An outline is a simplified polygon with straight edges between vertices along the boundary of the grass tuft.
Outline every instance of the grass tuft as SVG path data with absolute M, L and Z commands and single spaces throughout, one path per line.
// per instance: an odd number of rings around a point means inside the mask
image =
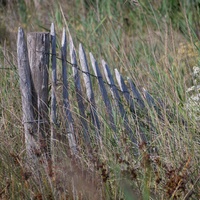
M 67 1 L 61 0 L 30 1 L 23 0 L 17 1 L 10 0 L 0 2 L 0 71 L 1 75 L 0 82 L 0 199 L 114 199 L 200 199 L 200 175 L 199 167 L 200 163 L 199 116 L 199 40 L 200 35 L 199 26 L 199 4 L 195 0 L 187 1 L 160 0 L 156 1 L 108 0 L 85 0 Z M 141 92 L 149 91 L 155 102 L 150 105 L 145 101 L 145 110 L 137 108 L 134 116 L 123 98 L 122 102 L 127 112 L 130 128 L 140 143 L 137 156 L 134 150 L 133 144 L 127 136 L 127 131 L 123 127 L 123 120 L 117 110 L 113 108 L 114 118 L 117 128 L 117 132 L 113 131 L 108 123 L 108 117 L 101 99 L 96 79 L 92 78 L 92 81 L 99 119 L 101 124 L 102 148 L 98 147 L 88 102 L 84 101 L 86 109 L 86 121 L 90 124 L 89 129 L 91 144 L 91 149 L 85 145 L 78 107 L 75 98 L 72 69 L 68 67 L 69 77 L 69 94 L 72 108 L 78 147 L 79 157 L 75 158 L 70 154 L 66 134 L 62 108 L 62 92 L 61 61 L 57 60 L 58 70 L 57 104 L 58 110 L 58 124 L 53 142 L 53 160 L 51 172 L 47 171 L 41 158 L 35 171 L 29 171 L 27 167 L 22 116 L 21 100 L 19 86 L 19 78 L 17 70 L 16 41 L 18 26 L 25 28 L 26 32 L 39 31 L 48 31 L 52 22 L 54 22 L 57 34 L 57 45 L 60 49 L 62 27 L 68 26 L 73 38 L 75 47 L 78 51 L 78 44 L 82 43 L 87 53 L 91 51 L 100 66 L 100 60 L 105 59 L 113 73 L 116 67 L 123 76 L 131 78 Z M 141 134 L 146 137 L 146 142 L 141 141 Z

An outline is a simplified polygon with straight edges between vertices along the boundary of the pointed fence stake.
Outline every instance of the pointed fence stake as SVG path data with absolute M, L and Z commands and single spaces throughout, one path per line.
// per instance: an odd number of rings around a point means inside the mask
M 135 106 L 133 101 L 130 95 L 130 92 L 128 90 L 127 86 L 126 86 L 123 78 L 117 69 L 115 69 L 115 73 L 118 84 L 124 96 L 127 103 L 130 108 L 130 111 L 134 113 L 135 113 Z
M 123 78 L 117 69 L 115 69 L 115 73 L 118 84 L 122 92 L 129 107 L 131 112 L 133 112 L 135 115 L 135 106 L 133 101 L 130 95 L 130 92 L 128 90 L 127 86 L 126 86 Z M 134 135 L 133 134 L 129 134 L 129 136 L 132 142 L 136 144 L 137 144 L 137 141 Z
M 51 104 L 51 120 L 54 126 L 57 124 L 56 113 L 56 91 L 57 77 L 56 60 L 56 34 L 54 25 L 52 22 L 51 27 L 51 33 L 50 31 L 51 39 L 51 47 L 52 55 L 51 53 L 52 69 L 52 81 Z
M 17 48 L 18 68 L 19 75 L 20 81 L 20 86 L 22 101 L 23 121 L 23 123 L 25 131 L 25 138 L 26 150 L 30 168 L 35 168 L 34 163 L 36 162 L 37 158 L 36 152 L 38 151 L 38 146 L 36 142 L 37 140 L 37 125 L 34 116 L 32 100 L 32 91 L 31 74 L 28 56 L 27 44 L 26 43 L 24 32 L 22 28 L 18 28 Z
M 63 29 L 62 42 L 61 50 L 62 66 L 63 84 L 63 97 L 64 111 L 66 118 L 67 133 L 70 149 L 72 154 L 75 155 L 77 154 L 77 147 L 75 139 L 75 135 L 72 116 L 70 109 L 70 105 L 68 95 L 68 90 L 67 73 L 67 64 L 66 60 L 67 56 L 67 48 L 66 35 L 66 31 L 67 30 Z
M 90 145 L 90 139 L 88 129 L 85 112 L 84 103 L 84 98 L 82 92 L 80 80 L 80 76 L 79 76 L 77 63 L 76 54 L 72 38 L 69 32 L 69 38 L 70 54 L 72 66 L 75 87 L 76 97 L 78 104 L 79 111 L 80 115 L 80 120 L 82 124 L 83 128 L 84 139 L 87 145 Z
M 144 96 L 147 101 L 148 105 L 151 107 L 151 106 L 156 107 L 155 102 L 153 98 L 145 88 L 143 88 L 143 90 Z
M 116 132 L 116 127 L 114 121 L 112 110 L 112 107 L 109 99 L 108 96 L 103 80 L 103 78 L 99 68 L 97 62 L 91 52 L 90 54 L 90 58 L 93 70 L 98 80 L 100 92 L 101 92 L 104 103 L 106 107 L 107 112 L 109 117 L 110 125 L 114 132 Z
M 108 65 L 104 60 L 102 60 L 102 64 L 104 72 L 106 78 L 108 83 L 109 83 L 112 96 L 115 101 L 120 113 L 121 117 L 122 117 L 125 129 L 128 134 L 129 136 L 129 134 L 133 135 L 133 133 L 130 127 L 128 118 L 127 117 L 125 110 L 121 101 L 121 99 L 116 86 L 113 78 Z
M 132 80 L 129 78 L 128 77 L 128 81 L 132 92 L 134 96 L 134 98 L 142 110 L 145 106 L 143 100 L 140 94 Z
M 85 52 L 81 44 L 79 46 L 79 57 L 83 74 L 83 77 L 86 88 L 86 92 L 88 100 L 90 104 L 90 108 L 92 116 L 94 126 L 96 130 L 96 138 L 98 143 L 102 146 L 102 141 L 100 133 L 100 125 L 99 120 L 97 114 L 96 107 L 93 90 L 92 89 L 92 85 L 89 72 L 88 64 Z

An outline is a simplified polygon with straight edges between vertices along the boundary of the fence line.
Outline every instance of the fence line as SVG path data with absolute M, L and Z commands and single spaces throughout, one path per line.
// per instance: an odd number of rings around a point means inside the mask
M 73 117 L 71 112 L 73 105 L 69 102 L 67 68 L 69 63 L 72 67 L 73 77 L 75 88 L 76 102 L 77 100 L 80 121 L 83 128 L 83 136 L 86 146 L 90 146 L 90 134 L 89 124 L 86 118 L 84 102 L 85 100 L 79 72 L 81 72 L 86 92 L 87 101 L 90 109 L 92 122 L 94 128 L 96 141 L 100 148 L 102 149 L 102 136 L 101 125 L 97 111 L 97 107 L 92 86 L 91 76 L 97 79 L 100 93 L 105 106 L 105 112 L 107 117 L 107 121 L 114 134 L 115 141 L 119 143 L 119 134 L 114 119 L 114 114 L 112 110 L 113 105 L 110 99 L 105 85 L 108 85 L 115 105 L 122 119 L 125 131 L 135 147 L 138 148 L 138 139 L 131 129 L 131 125 L 119 92 L 123 95 L 126 102 L 132 114 L 133 119 L 136 119 L 137 111 L 139 109 L 145 110 L 146 106 L 156 107 L 155 99 L 143 88 L 143 97 L 132 80 L 128 77 L 129 88 L 127 87 L 123 78 L 117 69 L 114 70 L 118 86 L 115 83 L 108 64 L 102 59 L 102 66 L 103 72 L 107 81 L 104 80 L 100 69 L 92 53 L 89 54 L 91 64 L 94 74 L 90 73 L 87 59 L 85 51 L 82 45 L 79 43 L 79 54 L 80 68 L 78 65 L 76 52 L 71 35 L 69 34 L 69 51 L 71 62 L 67 59 L 67 45 L 66 30 L 63 28 L 61 51 L 61 59 L 56 54 L 56 34 L 54 24 L 52 24 L 50 33 L 32 33 L 32 35 L 36 35 L 35 40 L 30 39 L 29 33 L 27 42 L 35 44 L 32 46 L 28 46 L 28 51 L 25 42 L 25 38 L 23 30 L 19 27 L 18 36 L 18 66 L 20 78 L 20 85 L 23 103 L 29 99 L 28 107 L 30 107 L 29 112 L 33 112 L 33 116 L 27 116 L 26 109 L 23 107 L 23 113 L 25 121 L 33 121 L 43 132 L 49 129 L 41 126 L 39 121 L 48 121 L 47 111 L 48 105 L 48 89 L 45 89 L 48 84 L 48 71 L 41 71 L 45 73 L 40 74 L 40 71 L 37 71 L 42 65 L 46 70 L 49 65 L 47 59 L 51 56 L 52 79 L 51 96 L 51 132 L 52 138 L 56 131 L 57 119 L 57 110 L 56 106 L 57 102 L 56 98 L 57 76 L 57 59 L 61 60 L 62 64 L 63 99 L 63 104 L 66 127 L 66 133 L 71 153 L 74 155 L 78 154 L 77 137 L 74 125 Z M 146 142 L 146 138 L 139 127 L 140 137 L 142 141 Z M 29 139 L 31 133 L 24 123 L 25 133 Z M 44 94 L 38 94 L 34 92 L 34 90 L 42 92 Z M 32 110 L 32 106 L 37 109 L 35 114 Z M 27 87 L 24 89 L 23 85 L 25 81 Z M 51 42 L 51 52 L 49 52 L 50 46 L 48 46 Z M 24 90 L 28 91 L 29 96 L 24 92 Z M 41 48 L 37 46 L 40 41 Z M 49 139 L 43 134 L 47 141 Z M 50 36 L 50 41 L 46 38 Z M 34 69 L 36 71 L 36 75 L 34 75 Z M 42 37 L 39 41 L 38 37 Z M 41 80 L 37 78 L 41 76 Z M 46 45 L 43 44 L 44 40 Z M 29 51 L 29 57 L 27 54 Z M 37 101 L 34 100 L 36 97 Z M 41 63 L 45 61 L 46 63 Z
M 65 59 L 63 59 L 67 62 L 66 63 L 71 65 L 73 70 L 73 68 L 75 68 L 79 71 L 84 74 L 87 74 L 92 77 L 98 79 L 99 77 L 93 74 L 88 71 L 85 71 L 80 68 L 79 68 L 77 63 L 70 62 L 69 60 Z M 53 56 L 51 57 L 55 56 L 55 58 L 61 61 L 64 60 L 60 57 L 58 57 L 56 53 L 52 53 L 48 52 L 50 53 L 43 52 L 43 53 Z M 114 85 L 119 92 L 124 93 L 128 93 L 129 95 L 130 91 L 129 93 L 128 88 L 127 90 L 123 90 L 123 91 L 116 86 L 118 85 Z M 104 84 L 108 85 L 108 86 L 112 87 L 112 84 L 107 81 L 103 80 L 102 80 Z M 133 85 L 136 85 L 133 82 L 128 76 L 127 79 L 130 79 L 132 81 Z M 106 61 L 102 60 L 102 63 Z M 139 95 L 141 99 L 143 101 L 141 97 L 141 95 Z M 37 52 L 41 52 L 42 51 L 35 51 Z M 154 102 L 152 95 L 151 97 Z M 138 91 L 137 92 L 139 93 L 137 94 L 141 94 Z M 137 91 L 136 87 L 134 86 L 135 87 L 135 91 L 136 89 Z M 118 73 L 120 74 L 119 71 Z M 103 64 L 102 65 L 103 67 Z
M 140 93 L 136 87 L 134 83 L 130 78 L 131 77 L 127 77 L 131 91 L 133 94 L 133 96 L 131 96 L 129 91 L 127 87 L 123 78 L 117 69 L 115 69 L 116 77 L 119 81 L 118 82 L 120 89 L 116 86 L 114 82 L 110 84 L 107 78 L 107 82 L 104 80 L 102 80 L 102 82 L 110 87 L 110 88 L 115 87 L 117 91 L 118 91 L 123 94 L 125 94 L 127 100 L 130 99 L 130 101 L 127 101 L 129 106 L 130 106 L 130 110 L 131 112 L 135 112 L 134 109 L 134 104 L 131 99 L 132 99 L 136 100 L 142 110 L 143 109 L 145 108 L 145 104 L 143 99 Z M 157 106 L 155 102 L 155 100 L 149 92 L 143 87 L 142 90 L 144 97 L 146 100 L 149 106 L 152 106 L 156 108 Z M 97 78 L 102 78 L 102 76 L 98 77 L 98 76 L 93 74 L 89 72 L 84 71 L 78 67 L 78 64 L 73 64 L 67 60 L 65 61 L 69 64 L 74 68 L 74 67 L 82 73 L 84 74 L 84 73 L 89 75 L 94 78 L 99 79 Z M 104 60 L 102 60 L 102 63 L 103 69 L 105 64 L 107 63 Z M 104 69 L 104 71 L 105 77 L 107 72 Z M 56 56 L 57 59 L 62 60 L 61 58 Z M 110 72 L 110 76 L 112 76 Z M 52 55 L 51 52 L 50 55 Z

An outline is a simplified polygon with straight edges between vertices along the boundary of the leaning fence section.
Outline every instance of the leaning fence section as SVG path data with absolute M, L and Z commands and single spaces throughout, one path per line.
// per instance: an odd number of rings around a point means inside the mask
M 105 128 L 100 120 L 99 107 L 98 103 L 95 98 L 94 90 L 91 78 L 95 78 L 99 88 L 99 97 L 102 101 L 104 106 L 103 111 L 106 115 L 104 120 L 112 131 L 115 142 L 119 144 L 120 138 L 119 127 L 115 119 L 116 113 L 113 111 L 116 110 L 118 117 L 120 117 L 124 131 L 137 151 L 139 141 L 147 142 L 145 136 L 139 127 L 139 138 L 132 130 L 130 122 L 130 118 L 136 121 L 138 109 L 145 110 L 146 106 L 156 107 L 153 97 L 144 89 L 143 94 L 138 90 L 132 79 L 128 78 L 129 85 L 127 86 L 123 77 L 116 68 L 113 73 L 106 61 L 102 60 L 100 66 L 91 52 L 88 59 L 82 44 L 79 43 L 78 56 L 74 45 L 72 36 L 63 29 L 62 39 L 60 53 L 61 51 L 62 73 L 62 86 L 63 112 L 65 124 L 65 133 L 69 146 L 71 154 L 78 155 L 78 137 L 82 137 L 85 144 L 88 148 L 92 148 L 91 141 L 91 137 L 95 140 L 97 145 L 102 149 L 102 134 Z M 26 144 L 28 152 L 36 152 L 36 146 L 38 145 L 47 158 L 51 158 L 51 141 L 55 134 L 58 124 L 57 119 L 58 115 L 57 104 L 57 63 L 56 34 L 54 24 L 52 24 L 50 33 L 29 33 L 27 37 L 27 43 L 23 30 L 19 27 L 17 48 L 18 52 L 18 67 L 20 79 L 20 85 L 22 98 L 23 114 L 23 119 L 25 131 Z M 68 76 L 69 68 L 72 68 L 73 79 L 75 96 L 72 101 L 70 97 Z M 81 134 L 75 132 L 77 124 L 77 116 L 81 127 L 82 127 Z M 86 102 L 89 108 L 91 120 L 87 120 L 86 107 Z M 49 71 L 51 71 L 51 94 L 49 94 Z M 51 70 L 49 70 L 49 59 L 51 59 Z M 75 101 L 77 106 L 76 111 L 74 111 L 74 105 Z M 74 120 L 74 114 L 78 111 L 76 118 Z M 51 102 L 48 101 L 48 96 L 51 96 Z M 69 54 L 67 51 L 67 46 L 69 46 Z

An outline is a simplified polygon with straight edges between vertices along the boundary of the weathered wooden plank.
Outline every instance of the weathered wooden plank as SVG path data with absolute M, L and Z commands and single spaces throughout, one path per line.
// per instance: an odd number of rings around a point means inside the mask
M 143 93 L 146 100 L 149 106 L 152 107 L 150 106 L 156 107 L 156 105 L 154 99 L 144 87 L 143 89 Z
M 122 92 L 129 107 L 131 112 L 135 113 L 135 106 L 130 94 L 130 92 L 129 92 L 127 87 L 125 83 L 123 78 L 117 69 L 115 69 L 115 73 L 117 81 L 121 91 L 122 91 Z
M 128 77 L 128 81 L 132 92 L 134 96 L 134 98 L 142 110 L 145 106 L 144 103 L 144 102 L 140 94 L 132 80 L 129 78 Z
M 145 107 L 144 101 L 143 100 L 140 94 L 132 80 L 129 78 L 128 77 L 128 81 L 132 92 L 134 96 L 134 98 L 137 102 L 141 109 L 144 109 Z M 140 121 L 137 121 L 139 134 L 142 141 L 142 142 L 147 143 L 146 135 L 143 132 L 141 126 L 142 128 L 142 125 Z
M 71 113 L 69 100 L 68 95 L 68 89 L 67 72 L 67 61 L 66 63 L 67 55 L 67 46 L 66 31 L 67 30 L 63 29 L 62 40 L 61 53 L 62 63 L 62 67 L 63 85 L 63 97 L 64 111 L 67 121 L 66 125 L 67 127 L 67 133 L 70 149 L 72 154 L 77 154 L 77 147 L 75 138 L 75 134 L 74 130 L 72 114 Z
M 143 93 L 146 100 L 150 108 L 151 108 L 155 109 L 156 113 L 157 113 L 159 118 L 162 119 L 163 119 L 162 113 L 161 112 L 159 108 L 151 94 L 144 88 L 143 89 Z
M 97 142 L 101 144 L 102 143 L 101 140 L 100 129 L 100 125 L 99 120 L 97 114 L 95 101 L 94 97 L 94 93 L 93 93 L 91 81 L 89 71 L 86 55 L 84 50 L 82 46 L 82 44 L 80 44 L 79 47 L 79 57 L 83 74 L 83 77 L 86 88 L 86 92 L 88 100 L 90 104 L 90 109 L 93 121 L 94 126 L 96 129 L 97 138 Z
M 125 110 L 122 103 L 121 104 L 121 99 L 116 86 L 113 78 L 108 65 L 107 64 L 104 60 L 102 60 L 102 64 L 105 76 L 109 85 L 110 85 L 111 93 L 113 97 L 113 99 L 115 99 L 117 107 L 118 107 L 120 114 L 123 120 L 124 126 L 126 130 L 129 134 L 133 134 L 133 133 L 130 127 L 128 118 L 127 117 Z
M 122 102 L 121 104 L 121 99 L 116 86 L 114 82 L 114 80 L 110 71 L 109 67 L 105 61 L 103 60 L 102 59 L 102 64 L 105 76 L 109 85 L 110 85 L 111 93 L 113 97 L 116 101 L 117 104 L 119 108 L 120 113 L 123 119 L 126 115 L 126 112 L 125 111 Z
M 24 32 L 22 28 L 18 28 L 17 46 L 17 50 L 18 68 L 20 80 L 20 86 L 22 101 L 23 121 L 25 132 L 25 141 L 27 154 L 30 166 L 31 169 L 33 167 L 31 162 L 35 162 L 37 159 L 36 152 L 38 152 L 38 146 L 36 142 L 37 140 L 37 125 L 34 116 L 32 101 L 32 91 L 31 74 L 28 56 L 27 44 L 26 44 Z
M 69 33 L 69 38 L 70 54 L 72 66 L 75 87 L 76 97 L 78 104 L 79 111 L 80 115 L 80 119 L 83 127 L 83 132 L 85 141 L 88 146 L 90 143 L 90 139 L 88 129 L 85 112 L 84 104 L 84 100 L 81 87 L 80 78 L 78 71 L 78 68 L 76 54 L 72 38 L 70 34 Z
M 90 58 L 93 70 L 98 80 L 100 92 L 101 92 L 104 103 L 106 107 L 107 112 L 109 117 L 109 123 L 114 132 L 116 132 L 116 126 L 114 122 L 114 119 L 112 111 L 112 107 L 106 90 L 103 80 L 102 75 L 98 66 L 97 62 L 91 52 L 90 55 L 89 53 L 90 57 Z
M 52 160 L 54 160 L 54 154 L 53 150 L 54 150 L 55 139 L 57 139 L 56 136 L 57 117 L 57 113 L 56 106 L 57 102 L 56 97 L 57 77 L 57 70 L 56 53 L 56 34 L 54 24 L 53 22 L 51 25 L 50 31 L 51 51 L 51 63 L 52 71 L 51 75 L 52 79 L 51 86 L 51 145 L 50 143 L 52 155 Z
M 51 122 L 55 125 L 57 124 L 56 107 L 56 93 L 57 77 L 57 73 L 56 64 L 57 66 L 56 59 L 56 34 L 54 25 L 52 22 L 51 27 L 51 33 L 50 31 L 51 39 L 51 55 L 52 71 L 52 80 L 51 97 Z M 52 130 L 53 132 L 53 128 L 52 126 Z
M 120 88 L 120 89 L 122 92 L 129 107 L 131 112 L 133 112 L 135 115 L 135 106 L 133 101 L 128 90 L 127 86 L 126 86 L 123 78 L 117 69 L 115 69 L 115 73 L 118 84 Z M 137 141 L 134 135 L 135 134 L 131 134 L 130 132 L 129 136 L 132 142 L 136 144 L 137 144 Z
M 37 121 L 38 129 L 38 137 L 40 145 L 41 152 L 45 154 L 48 160 L 49 159 L 51 158 L 50 145 L 50 129 L 48 111 L 48 81 L 49 53 L 49 33 L 44 33 L 34 32 L 32 33 L 28 33 L 27 35 L 28 53 L 30 65 L 32 82 L 32 99 L 34 110 L 34 117 Z

